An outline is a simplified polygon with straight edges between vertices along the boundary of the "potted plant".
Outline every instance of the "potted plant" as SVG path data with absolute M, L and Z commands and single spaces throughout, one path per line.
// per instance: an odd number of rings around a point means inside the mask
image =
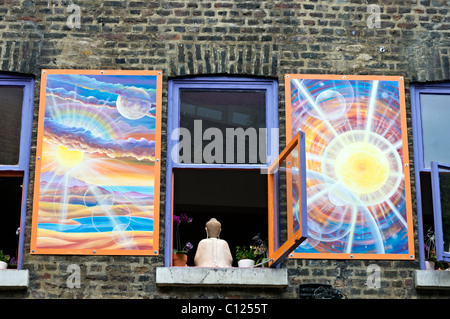
M 193 246 L 189 241 L 181 250 L 175 249 L 173 249 L 173 266 L 187 266 L 187 254 L 189 251 L 189 250 L 193 248 Z
M 7 269 L 8 267 L 8 261 L 10 260 L 10 256 L 8 255 L 4 255 L 2 250 L 0 250 L 0 269 Z
M 435 239 L 433 230 L 430 228 L 427 233 L 426 238 L 425 236 L 424 246 L 426 254 L 425 255 L 425 266 L 426 270 L 434 270 L 435 268 L 436 257 L 435 246 Z
M 425 261 L 425 269 L 428 270 L 443 270 L 449 266 L 444 263 L 437 260 L 436 250 L 435 237 L 434 233 L 432 228 L 430 228 L 427 233 L 426 237 L 425 238 L 424 245 L 426 254 L 425 255 L 426 260 Z
M 236 259 L 238 262 L 238 266 L 241 267 L 254 267 L 256 258 L 257 258 L 256 250 L 254 246 L 236 246 Z
M 259 257 L 256 261 L 256 263 L 255 267 L 259 266 L 266 267 L 267 267 L 269 262 L 267 244 L 260 236 L 259 234 L 255 235 L 252 240 L 253 240 L 256 246 L 255 250 L 255 254 Z
M 9 262 L 9 268 L 12 269 L 17 269 L 17 261 L 15 257 L 12 257 Z
M 173 222 L 176 227 L 175 230 L 176 244 L 175 242 L 176 248 L 173 249 L 173 266 L 187 266 L 187 254 L 194 246 L 189 242 L 184 245 L 181 244 L 180 225 L 184 223 L 185 224 L 191 223 L 193 219 L 188 217 L 186 214 L 181 214 L 180 216 L 176 215 L 173 216 Z

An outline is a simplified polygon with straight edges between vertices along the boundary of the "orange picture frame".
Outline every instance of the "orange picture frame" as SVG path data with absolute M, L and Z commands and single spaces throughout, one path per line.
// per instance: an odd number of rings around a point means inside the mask
M 96 70 L 53 70 L 42 70 L 37 143 L 31 242 L 30 254 L 122 255 L 159 255 L 159 244 L 161 135 L 162 71 Z
M 409 163 L 407 126 L 404 87 L 404 78 L 399 76 L 333 75 L 306 74 L 285 74 L 286 130 L 287 144 L 298 130 L 305 132 L 306 144 L 308 216 L 308 239 L 297 248 L 290 256 L 294 258 L 321 259 L 356 259 L 411 260 L 415 258 Z

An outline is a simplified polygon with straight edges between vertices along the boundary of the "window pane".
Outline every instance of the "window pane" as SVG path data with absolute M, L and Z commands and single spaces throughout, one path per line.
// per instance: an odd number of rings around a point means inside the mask
M 279 199 L 278 203 L 279 209 L 278 215 L 279 229 L 279 241 L 278 246 L 275 246 L 275 249 L 277 249 L 288 240 L 289 235 L 293 233 L 293 232 L 289 230 L 289 217 L 292 213 L 291 209 L 292 201 L 292 193 L 298 193 L 298 189 L 294 186 L 299 186 L 293 183 L 294 175 L 292 169 L 293 158 L 290 153 L 282 163 L 281 161 L 278 173 L 278 193 Z
M 180 128 L 186 128 L 190 133 L 190 147 L 182 150 L 185 144 L 180 143 L 180 163 L 202 163 L 255 164 L 265 163 L 266 159 L 266 115 L 265 106 L 266 96 L 264 90 L 212 90 L 180 89 Z
M 300 171 L 298 164 L 299 164 L 299 150 L 297 146 L 290 152 L 284 160 L 279 163 L 278 174 L 278 204 L 279 241 L 279 245 L 274 247 L 277 249 L 281 247 L 284 243 L 288 241 L 289 237 L 300 230 L 301 224 L 302 222 L 300 214 L 301 207 L 300 196 L 300 181 L 299 177 Z
M 290 175 L 288 187 L 290 187 L 292 193 L 291 198 L 291 209 L 292 213 L 291 213 L 293 221 L 292 222 L 292 233 L 297 232 L 300 228 L 301 221 L 300 212 L 300 205 L 301 207 L 300 198 L 300 187 L 299 172 L 300 168 L 298 167 L 299 159 L 299 152 L 296 147 L 291 153 L 287 159 L 287 163 L 289 166 L 292 173 Z
M 450 143 L 448 143 L 448 120 L 450 117 L 450 95 L 440 94 L 420 94 L 421 102 L 422 125 L 423 135 L 424 159 L 424 167 L 430 167 L 430 161 L 433 160 L 439 162 L 450 162 Z
M 0 99 L 2 103 L 0 103 L 0 165 L 17 165 L 19 162 L 20 140 L 22 111 L 23 89 L 22 87 L 12 87 L 0 86 Z
M 307 238 L 307 216 L 306 193 L 306 168 L 304 148 L 304 134 L 302 133 L 292 139 L 290 143 L 270 166 L 268 170 L 269 194 L 269 257 L 272 263 L 271 267 L 275 266 L 281 262 Z
M 441 206 L 442 222 L 442 226 L 444 245 L 444 251 L 450 252 L 450 246 L 449 248 L 450 242 L 450 173 L 444 173 L 440 172 L 439 175 L 440 192 Z
M 299 213 L 300 207 L 300 186 L 298 162 L 299 153 L 297 148 L 294 148 L 289 154 L 279 165 L 278 178 L 279 178 L 278 185 L 278 189 L 279 199 L 278 203 L 279 209 L 280 245 L 287 241 L 288 237 L 299 230 L 301 221 Z

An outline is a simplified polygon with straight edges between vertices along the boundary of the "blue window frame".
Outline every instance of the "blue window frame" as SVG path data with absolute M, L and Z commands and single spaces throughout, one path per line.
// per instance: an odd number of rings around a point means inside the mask
M 450 163 L 450 147 L 448 141 L 448 120 L 450 116 L 450 82 L 441 82 L 443 83 L 411 85 L 411 97 L 414 151 L 416 196 L 418 223 L 420 262 L 421 269 L 425 269 L 425 250 L 424 237 L 430 228 L 434 228 L 434 237 L 436 241 L 436 250 L 440 247 L 441 255 L 436 251 L 438 257 L 444 260 L 446 255 L 443 249 L 443 233 L 440 197 L 438 193 L 443 187 L 439 188 L 439 173 L 446 165 L 436 163 Z
M 278 86 L 275 80 L 270 79 L 239 77 L 197 77 L 193 78 L 184 78 L 168 80 L 168 105 L 167 138 L 166 178 L 165 225 L 165 267 L 171 266 L 172 236 L 173 189 L 174 171 L 178 169 L 207 169 L 222 170 L 226 169 L 239 170 L 267 170 L 269 163 L 278 157 L 279 152 L 278 119 Z M 265 142 L 265 158 L 260 161 L 213 161 L 195 160 L 195 154 L 192 162 L 179 160 L 181 143 L 182 143 L 180 127 L 180 117 L 182 122 L 180 96 L 188 90 L 202 92 L 227 92 L 244 93 L 241 98 L 246 98 L 245 93 L 251 93 L 264 92 L 264 114 L 265 121 L 262 125 L 266 129 L 264 138 Z M 248 115 L 238 111 L 227 115 L 229 120 L 236 123 L 244 122 L 248 119 Z M 204 118 L 208 117 L 212 119 L 219 116 L 221 111 L 219 108 L 213 109 L 204 108 L 200 110 Z M 191 132 L 195 148 L 195 132 Z M 189 107 L 183 106 L 185 112 L 190 112 Z M 206 131 L 199 133 L 205 136 Z M 214 103 L 220 104 L 220 100 Z M 198 108 L 195 114 L 199 114 Z M 227 105 L 222 107 L 226 109 Z
M 11 113 L 15 113 L 14 119 L 17 123 L 18 127 L 14 132 L 10 131 L 0 135 L 0 143 L 3 145 L 7 144 L 9 139 L 13 139 L 17 145 L 12 147 L 2 155 L 0 162 L 0 177 L 3 183 L 2 187 L 8 189 L 9 185 L 14 186 L 19 188 L 18 201 L 21 201 L 14 207 L 21 207 L 16 211 L 8 211 L 7 214 L 17 214 L 21 216 L 13 216 L 19 221 L 19 225 L 12 225 L 13 229 L 7 228 L 8 232 L 15 231 L 19 227 L 17 234 L 20 236 L 13 246 L 18 242 L 17 251 L 17 268 L 21 270 L 23 255 L 24 231 L 19 231 L 25 229 L 26 205 L 28 189 L 29 173 L 29 164 L 32 130 L 34 89 L 34 79 L 27 76 L 13 75 L 5 73 L 0 75 L 0 99 L 2 99 L 2 104 L 0 107 L 0 117 L 8 123 L 11 118 Z M 6 229 L 7 225 L 4 219 L 2 219 L 2 231 Z M 12 219 L 8 219 L 8 224 L 11 220 Z

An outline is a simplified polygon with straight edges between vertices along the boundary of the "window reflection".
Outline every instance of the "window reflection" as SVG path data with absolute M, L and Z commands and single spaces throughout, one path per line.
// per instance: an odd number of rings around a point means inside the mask
M 197 154 L 200 152 L 211 151 L 215 163 L 244 164 L 260 164 L 266 162 L 266 94 L 264 90 L 214 90 L 180 89 L 180 127 L 189 130 L 192 144 L 190 148 L 191 156 L 191 162 L 200 163 L 208 162 L 203 154 Z M 193 144 L 198 142 L 200 136 L 202 147 L 197 147 Z M 185 155 L 180 162 L 187 163 Z M 222 154 L 216 154 L 219 150 Z M 209 129 L 208 134 L 204 132 Z
M 448 143 L 448 120 L 450 117 L 450 95 L 440 94 L 422 94 L 420 95 L 421 103 L 422 126 L 423 134 L 424 160 L 424 167 L 430 167 L 430 160 L 449 163 L 450 161 L 450 143 Z
M 0 144 L 0 165 L 17 165 L 19 162 L 20 141 L 21 129 L 22 108 L 23 94 L 23 87 L 12 87 L 2 86 L 0 89 Z

